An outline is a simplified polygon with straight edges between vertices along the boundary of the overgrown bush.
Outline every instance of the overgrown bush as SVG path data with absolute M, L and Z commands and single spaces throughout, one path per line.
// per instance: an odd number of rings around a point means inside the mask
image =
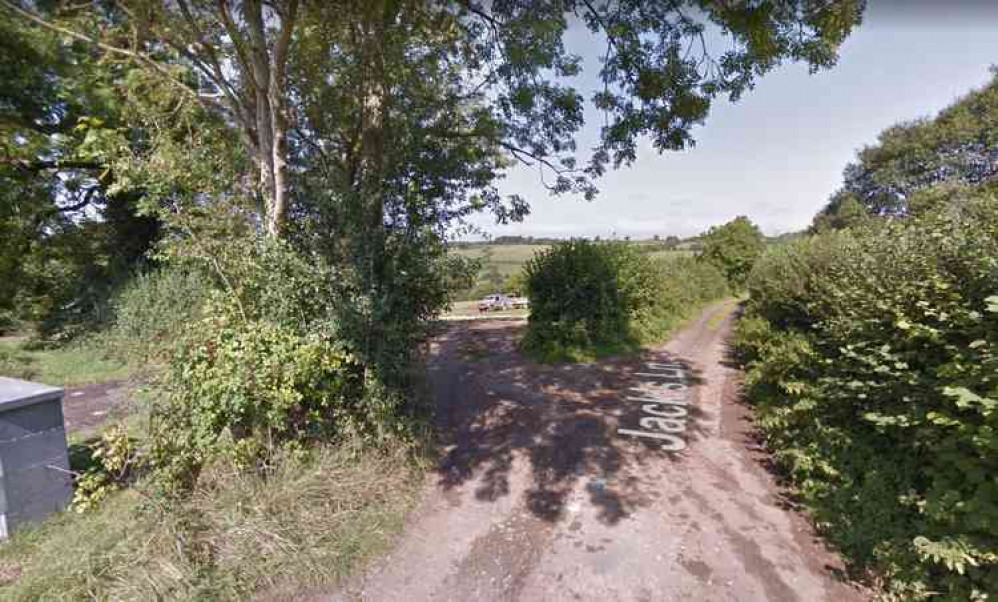
M 701 238 L 701 248 L 698 258 L 713 265 L 721 271 L 734 289 L 741 289 L 745 285 L 748 275 L 757 259 L 761 256 L 765 248 L 764 238 L 758 227 L 745 216 L 740 216 L 720 226 L 711 227 Z
M 29 380 L 35 376 L 35 372 L 30 365 L 30 358 L 26 357 L 22 352 L 15 348 L 8 349 L 0 348 L 0 376 Z
M 664 338 L 677 324 L 708 301 L 722 296 L 726 290 L 723 275 L 710 265 L 683 259 L 667 262 L 655 262 L 631 245 L 616 242 L 596 243 L 583 240 L 559 244 L 536 256 L 525 266 L 526 286 L 531 303 L 529 326 L 524 342 L 525 348 L 543 360 L 552 361 L 563 359 L 578 360 L 626 350 Z
M 759 421 L 775 458 L 818 523 L 858 568 L 871 567 L 888 581 L 887 595 L 900 599 L 982 600 L 998 591 L 998 369 L 994 352 L 998 337 L 998 201 L 983 197 L 961 208 L 914 219 L 866 225 L 850 231 L 808 239 L 768 253 L 752 273 L 747 317 L 740 322 L 736 345 L 747 365 L 747 394 L 759 407 Z
M 213 302 L 202 319 L 189 330 L 172 361 L 165 400 L 156 406 L 153 415 L 153 463 L 183 485 L 191 484 L 205 461 L 222 460 L 250 467 L 272 455 L 284 443 L 333 438 L 337 431 L 351 426 L 363 398 L 363 368 L 339 343 L 318 335 L 303 335 L 288 327 L 261 320 L 244 320 L 232 307 Z
M 382 387 L 375 364 L 365 360 L 355 341 L 344 335 L 342 310 L 335 302 L 344 298 L 333 269 L 279 242 L 259 241 L 234 246 L 233 251 L 214 264 L 222 286 L 213 291 L 196 318 L 187 323 L 177 338 L 166 373 L 156 385 L 160 393 L 151 410 L 151 465 L 167 488 L 181 492 L 192 489 L 203 467 L 218 462 L 265 470 L 271 458 L 289 448 L 305 449 L 308 445 L 347 438 L 379 442 L 410 433 L 410 424 L 400 410 L 403 397 Z
M 90 340 L 111 356 L 124 362 L 141 364 L 164 361 L 182 332 L 198 315 L 205 301 L 217 286 L 202 270 L 187 267 L 167 265 L 159 270 L 137 275 L 112 298 L 112 325 Z
M 161 369 L 151 373 L 149 429 L 132 438 L 121 429 L 109 431 L 94 449 L 94 461 L 79 480 L 75 506 L 82 513 L 67 513 L 21 534 L 0 551 L 0 579 L 5 599 L 243 599 L 272 588 L 279 594 L 302 587 L 329 585 L 381 550 L 402 526 L 402 518 L 420 485 L 412 415 L 402 412 L 404 397 L 384 385 L 376 363 L 367 361 L 344 321 L 353 319 L 355 308 L 342 308 L 353 292 L 327 264 L 287 244 L 250 238 L 220 242 L 209 257 L 189 255 L 172 259 L 166 270 L 144 277 L 120 297 L 119 331 L 106 347 L 156 355 L 167 348 Z M 149 335 L 163 339 L 145 346 L 141 340 Z
M 17 328 L 17 321 L 14 315 L 11 311 L 0 308 L 0 336 L 4 336 L 16 330 Z

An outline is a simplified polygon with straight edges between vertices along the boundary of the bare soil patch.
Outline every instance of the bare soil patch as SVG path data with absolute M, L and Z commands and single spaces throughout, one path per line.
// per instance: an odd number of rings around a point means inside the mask
M 74 387 L 67 387 L 64 392 L 63 403 L 64 420 L 68 434 L 93 432 L 111 420 L 123 418 L 129 411 L 133 385 L 124 380 Z

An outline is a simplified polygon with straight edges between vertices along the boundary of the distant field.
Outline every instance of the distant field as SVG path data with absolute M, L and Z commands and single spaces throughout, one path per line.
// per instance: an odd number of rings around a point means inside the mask
M 455 255 L 472 258 L 480 258 L 490 255 L 488 263 L 496 266 L 501 274 L 506 277 L 518 272 L 526 262 L 532 258 L 535 253 L 547 249 L 549 245 L 484 245 L 471 247 L 459 248 L 452 251 Z
M 661 260 L 671 260 L 683 257 L 691 257 L 695 256 L 696 252 L 689 249 L 677 249 L 673 250 L 659 250 L 649 253 L 649 255 L 652 259 Z
M 495 265 L 504 278 L 518 272 L 526 262 L 530 260 L 536 253 L 547 249 L 550 245 L 509 244 L 507 245 L 480 245 L 458 248 L 452 251 L 455 255 L 472 258 L 488 257 L 488 262 L 486 266 Z M 663 249 L 650 251 L 649 256 L 654 259 L 672 259 L 680 257 L 691 257 L 696 253 L 687 247 L 674 250 Z M 661 244 L 651 241 L 636 241 L 631 244 L 639 246 L 648 246 Z

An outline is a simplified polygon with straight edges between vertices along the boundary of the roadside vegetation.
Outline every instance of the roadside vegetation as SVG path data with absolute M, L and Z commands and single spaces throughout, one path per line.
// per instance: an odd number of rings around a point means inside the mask
M 847 169 L 845 187 L 816 219 L 812 235 L 766 252 L 748 277 L 749 300 L 734 343 L 747 368 L 746 395 L 757 408 L 758 422 L 778 467 L 787 476 L 796 498 L 860 574 L 867 571 L 883 584 L 887 600 L 991 600 L 998 591 L 998 381 L 998 267 L 998 205 L 991 162 L 979 159 L 993 150 L 993 116 L 998 105 L 998 82 L 993 82 L 932 119 L 890 128 Z
M 736 99 L 776 65 L 794 59 L 819 70 L 834 65 L 838 47 L 860 21 L 864 3 L 849 1 L 816 12 L 707 4 L 689 13 L 680 5 L 640 1 L 608 10 L 586 2 L 487 3 L 473 2 L 150 2 L 70 3 L 0 0 L 0 331 L 29 330 L 38 345 L 142 370 L 142 420 L 103 433 L 77 475 L 75 509 L 0 546 L 2 595 L 14 599 L 241 599 L 282 584 L 330 584 L 378 551 L 398 531 L 429 440 L 422 353 L 437 318 L 475 279 L 474 263 L 451 252 L 451 234 L 467 229 L 470 217 L 484 211 L 503 224 L 525 218 L 528 200 L 501 192 L 500 183 L 514 164 L 535 165 L 552 193 L 595 198 L 600 175 L 634 161 L 642 137 L 661 152 L 688 148 L 716 98 Z M 597 322 L 595 344 L 615 319 L 638 338 L 665 332 L 649 319 L 691 309 L 692 291 L 646 300 L 667 276 L 647 260 L 622 259 L 620 267 L 648 280 L 607 297 L 625 309 Z M 586 157 L 576 151 L 588 99 L 576 87 L 583 64 L 562 43 L 570 22 L 615 39 L 598 74 L 606 84 L 592 102 L 606 117 L 599 139 Z M 21 346 L 4 352 L 3 370 L 44 369 L 42 359 Z M 58 375 L 54 369 L 31 376 L 68 383 L 108 377 L 112 370 Z M 686 262 L 682 274 L 721 286 L 705 265 Z M 724 34 L 724 46 L 712 55 L 702 33 L 707 24 Z
M 382 448 L 375 452 L 365 447 L 347 445 L 322 449 L 306 457 L 281 458 L 263 475 L 217 464 L 203 475 L 197 487 L 183 498 L 166 502 L 143 482 L 108 498 L 87 513 L 68 513 L 20 533 L 0 550 L 0 591 L 5 600 L 67 599 L 152 600 L 248 599 L 262 592 L 279 597 L 334 583 L 387 548 L 415 500 L 423 482 L 406 449 Z
M 634 351 L 644 345 L 663 341 L 680 325 L 710 302 L 726 296 L 730 290 L 722 272 L 709 261 L 685 258 L 670 260 L 652 259 L 633 245 L 622 242 L 594 242 L 579 240 L 559 244 L 536 256 L 525 268 L 526 286 L 531 303 L 528 330 L 523 343 L 525 350 L 542 361 L 587 361 L 603 356 Z

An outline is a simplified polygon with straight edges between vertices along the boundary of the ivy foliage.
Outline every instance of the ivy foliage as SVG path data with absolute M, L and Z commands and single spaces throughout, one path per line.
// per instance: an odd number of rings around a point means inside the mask
M 579 360 L 632 349 L 643 344 L 660 341 L 684 319 L 707 302 L 723 296 L 727 290 L 724 276 L 711 265 L 689 259 L 655 262 L 633 245 L 622 242 L 594 242 L 579 240 L 558 244 L 536 255 L 525 267 L 526 287 L 531 305 L 528 331 L 524 341 L 525 348 L 544 361 Z
M 979 600 L 998 591 L 998 372 L 998 200 L 982 191 L 956 209 L 949 209 L 906 220 L 877 223 L 805 239 L 768 252 L 750 275 L 747 315 L 738 328 L 737 347 L 747 365 L 747 395 L 758 407 L 760 423 L 774 456 L 819 524 L 857 567 L 872 567 L 888 580 L 888 593 L 902 599 Z

